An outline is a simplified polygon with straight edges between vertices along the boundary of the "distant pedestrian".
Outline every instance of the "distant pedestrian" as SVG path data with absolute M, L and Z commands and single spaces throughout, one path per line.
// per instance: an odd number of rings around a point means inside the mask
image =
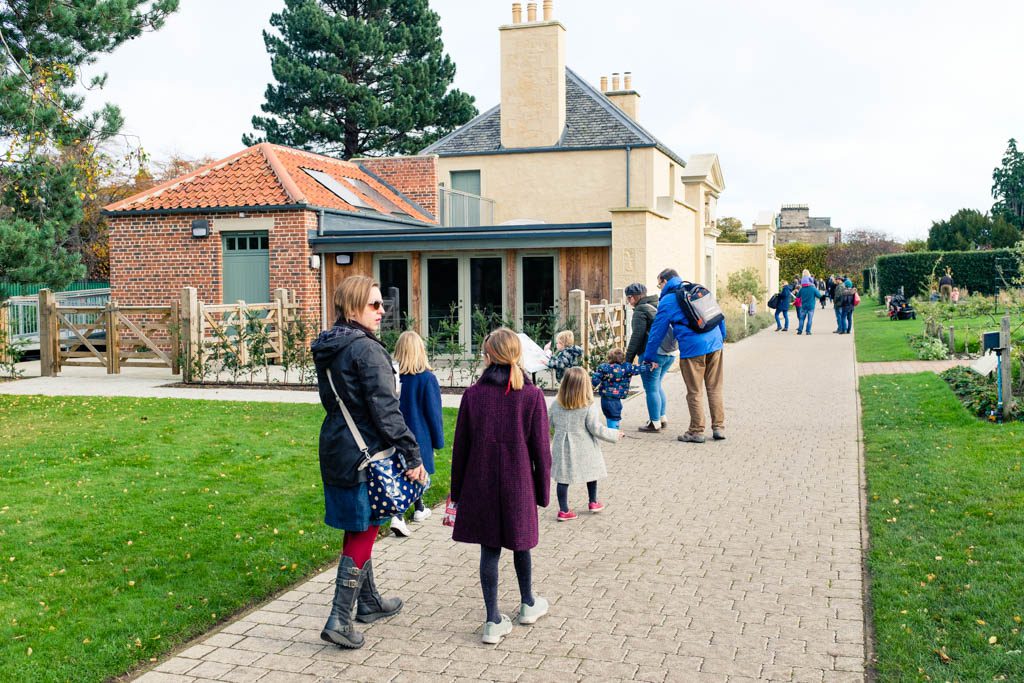
M 608 351 L 606 362 L 599 365 L 591 375 L 591 379 L 593 387 L 601 397 L 601 407 L 609 428 L 618 429 L 621 420 L 622 400 L 628 396 L 629 392 L 630 381 L 633 376 L 640 374 L 641 367 L 625 362 L 625 351 L 620 348 L 615 348 Z
M 790 307 L 795 299 L 792 286 L 786 281 L 779 293 L 775 315 L 775 319 L 777 326 L 776 331 L 788 331 L 789 323 L 789 313 Z M 782 316 L 784 323 L 780 321 L 780 316 Z
M 954 304 L 958 304 L 960 297 L 960 292 L 959 288 L 954 286 L 952 290 L 951 297 L 951 302 Z
M 840 334 L 849 334 L 852 329 L 852 316 L 854 308 L 859 300 L 859 295 L 851 280 L 848 279 L 843 282 L 840 316 Z
M 678 355 L 678 344 L 674 336 L 666 334 L 656 357 L 656 366 L 642 364 L 640 377 L 644 388 L 649 420 L 644 426 L 637 428 L 642 432 L 658 432 L 667 426 L 667 398 L 663 385 L 664 377 L 671 368 Z M 648 296 L 646 286 L 641 283 L 632 283 L 626 287 L 625 292 L 628 301 L 634 308 L 631 324 L 632 332 L 626 351 L 626 362 L 631 363 L 645 351 L 651 326 L 657 314 L 658 297 L 653 295 Z
M 656 317 L 652 325 L 643 358 L 645 362 L 656 366 L 658 351 L 665 335 L 672 329 L 679 345 L 681 371 L 687 390 L 687 401 L 690 418 L 689 426 L 686 432 L 678 437 L 681 442 L 704 443 L 705 420 L 703 395 L 706 389 L 711 416 L 713 439 L 725 440 L 725 415 L 723 395 L 723 345 L 727 332 L 724 320 L 716 327 L 703 333 L 697 332 L 689 327 L 690 322 L 677 300 L 676 291 L 682 288 L 682 280 L 674 269 L 664 269 L 658 276 L 658 286 L 662 290 Z
M 754 295 L 751 294 L 748 301 L 747 306 L 747 314 L 752 317 L 757 314 L 757 301 Z
M 549 416 L 550 424 L 553 431 L 551 477 L 555 481 L 559 510 L 557 517 L 558 521 L 569 521 L 577 519 L 577 515 L 568 505 L 568 489 L 570 485 L 586 483 L 589 501 L 588 508 L 591 513 L 598 513 L 604 510 L 604 504 L 597 499 L 597 482 L 608 475 L 598 440 L 616 443 L 625 436 L 621 431 L 603 426 L 593 405 L 593 393 L 583 368 L 570 368 L 565 374 Z
M 945 274 L 939 279 L 939 289 L 941 298 L 944 303 L 951 303 L 952 291 L 955 284 L 952 275 L 951 268 L 947 267 L 945 270 Z
M 407 425 L 414 435 L 419 446 L 424 468 L 431 476 L 435 473 L 434 450 L 445 447 L 440 385 L 429 364 L 423 339 L 415 331 L 407 330 L 400 335 L 395 346 L 394 359 L 398 364 L 401 384 L 400 407 Z M 431 510 L 425 507 L 421 499 L 416 499 L 414 506 L 413 522 L 422 522 L 431 516 Z M 408 535 L 408 528 L 401 516 L 392 519 L 391 530 L 399 536 Z
M 502 547 L 512 551 L 521 599 L 518 620 L 520 624 L 531 624 L 548 612 L 548 601 L 533 594 L 531 549 L 539 543 L 538 506 L 546 508 L 549 502 L 551 463 L 548 416 L 543 392 L 527 380 L 519 364 L 522 352 L 518 335 L 506 328 L 500 328 L 488 334 L 483 343 L 485 369 L 478 381 L 463 393 L 454 436 L 450 495 L 457 508 L 453 537 L 455 541 L 481 545 L 480 577 L 486 612 L 482 638 L 484 643 L 497 644 L 512 630 L 511 619 L 498 610 L 498 565 Z
M 582 365 L 582 348 L 575 344 L 573 330 L 563 330 L 556 335 L 556 352 L 550 357 L 547 366 L 555 371 L 556 380 L 560 382 L 566 369 Z M 550 343 L 545 346 L 546 351 L 550 349 Z
M 837 327 L 834 333 L 843 334 L 845 325 L 842 313 L 842 305 L 844 294 L 846 288 L 844 279 L 840 275 L 834 288 L 833 299 L 834 311 L 836 319 L 836 323 Z
M 812 283 L 807 283 L 801 287 L 799 295 L 799 303 L 801 312 L 800 321 L 797 332 L 798 335 L 805 334 L 811 336 L 813 320 L 817 302 L 821 295 L 820 290 Z

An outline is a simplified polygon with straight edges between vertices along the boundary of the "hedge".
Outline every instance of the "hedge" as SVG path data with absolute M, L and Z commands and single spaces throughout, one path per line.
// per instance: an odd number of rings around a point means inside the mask
M 799 243 L 789 243 L 776 246 L 776 256 L 779 260 L 780 264 L 779 268 L 780 282 L 785 282 L 800 278 L 802 272 L 806 267 L 815 277 L 826 277 L 826 258 L 828 246 L 823 244 L 814 245 Z
M 1016 254 L 1010 248 L 984 251 L 918 252 L 879 256 L 877 260 L 879 295 L 881 299 L 897 292 L 902 286 L 907 297 L 926 293 L 933 274 L 936 280 L 944 274 L 946 267 L 951 268 L 955 285 L 961 288 L 967 287 L 971 293 L 977 292 L 988 295 L 994 294 L 997 286 L 1003 283 L 997 279 L 997 258 L 1003 271 L 1002 279 L 1011 282 L 1019 276 L 1020 270 Z

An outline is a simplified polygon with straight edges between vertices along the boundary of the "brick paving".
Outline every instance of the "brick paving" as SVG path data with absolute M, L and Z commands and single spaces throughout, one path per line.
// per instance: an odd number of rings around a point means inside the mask
M 919 360 L 911 361 L 875 362 L 857 363 L 857 371 L 859 376 L 883 374 L 905 374 L 925 372 L 939 373 L 954 367 L 970 365 L 973 361 L 969 359 L 950 359 L 948 360 L 933 360 L 927 361 Z
M 681 681 L 735 683 L 756 680 L 836 682 L 864 680 L 865 635 L 862 599 L 861 473 L 853 338 L 826 334 L 803 337 L 765 332 L 726 349 L 727 441 L 697 445 L 676 442 L 687 413 L 678 371 L 668 377 L 670 429 L 661 435 L 636 434 L 645 412 L 642 398 L 626 402 L 623 424 L 633 438 L 605 449 L 610 476 L 599 489 L 607 511 L 556 524 L 554 507 L 542 511 L 541 542 L 534 554 L 535 590 L 552 602 L 551 612 L 532 627 L 519 626 L 497 647 L 479 642 L 483 610 L 477 575 L 477 548 L 452 542 L 437 513 L 408 539 L 385 538 L 375 550 L 375 567 L 383 592 L 402 596 L 407 602 L 402 614 L 364 628 L 366 647 L 355 651 L 342 651 L 318 639 L 333 593 L 333 569 L 321 574 L 200 639 L 136 680 L 146 683 L 209 681 L 558 681 Z M 518 596 L 509 552 L 502 556 L 501 608 L 511 615 L 518 609 Z M 585 487 L 570 490 L 572 504 L 585 507 Z

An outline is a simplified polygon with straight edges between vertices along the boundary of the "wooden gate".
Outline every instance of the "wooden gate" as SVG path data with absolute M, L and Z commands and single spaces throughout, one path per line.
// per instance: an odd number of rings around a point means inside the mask
M 578 334 L 577 344 L 583 349 L 584 361 L 590 368 L 605 361 L 604 355 L 612 348 L 626 346 L 628 329 L 627 318 L 627 308 L 622 289 L 613 290 L 613 302 L 603 299 L 597 304 L 592 304 L 586 299 L 585 292 L 577 289 L 569 291 L 568 308 L 568 316 L 572 319 Z
M 179 373 L 179 312 L 177 306 L 121 306 L 111 303 L 104 311 L 106 319 L 108 373 L 117 375 L 122 367 L 169 367 L 174 375 Z

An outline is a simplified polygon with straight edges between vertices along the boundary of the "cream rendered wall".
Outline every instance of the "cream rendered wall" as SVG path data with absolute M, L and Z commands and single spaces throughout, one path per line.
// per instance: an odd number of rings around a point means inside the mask
M 718 294 L 720 298 L 728 296 L 726 288 L 729 274 L 736 272 L 745 268 L 754 268 L 757 272 L 761 283 L 769 296 L 779 290 L 779 263 L 777 259 L 769 256 L 767 250 L 767 244 L 761 243 L 725 243 L 719 242 L 716 249 L 718 272 Z M 760 299 L 766 300 L 764 296 Z
M 550 223 L 608 222 L 610 208 L 626 205 L 625 184 L 626 163 L 624 150 L 598 150 L 600 151 L 505 154 L 484 156 L 444 157 L 438 159 L 439 180 L 449 186 L 451 171 L 479 170 L 481 178 L 481 195 L 495 201 L 495 224 L 515 219 L 534 219 Z M 642 187 L 643 171 L 635 166 L 637 154 L 634 150 L 631 176 L 635 193 L 639 183 Z

